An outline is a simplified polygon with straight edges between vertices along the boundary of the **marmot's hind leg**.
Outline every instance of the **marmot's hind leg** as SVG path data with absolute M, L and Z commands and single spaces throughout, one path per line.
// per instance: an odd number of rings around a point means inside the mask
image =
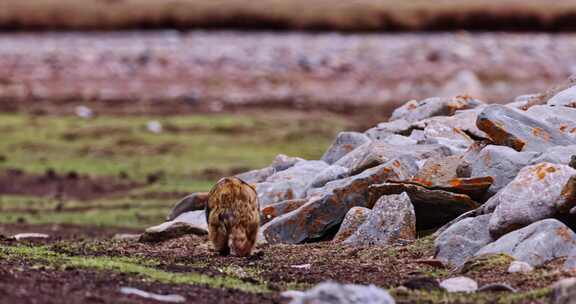
M 250 224 L 245 226 L 239 225 L 235 226 L 232 230 L 231 236 L 232 240 L 232 245 L 235 253 L 239 256 L 249 256 L 252 252 L 255 246 L 257 237 L 258 229 L 258 223 L 254 224 Z
M 223 256 L 226 256 L 230 254 L 230 248 L 228 244 L 229 238 L 229 237 L 226 231 L 221 231 L 224 229 L 219 229 L 219 227 L 214 227 L 212 226 L 209 232 L 209 238 L 218 253 Z

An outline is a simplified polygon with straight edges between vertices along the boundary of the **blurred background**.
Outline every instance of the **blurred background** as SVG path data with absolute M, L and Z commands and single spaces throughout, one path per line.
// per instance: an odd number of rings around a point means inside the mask
M 177 200 L 192 191 L 205 191 L 220 177 L 267 166 L 278 153 L 317 160 L 340 130 L 364 130 L 386 119 L 393 108 L 410 99 L 466 94 L 491 103 L 511 102 L 518 95 L 540 92 L 576 73 L 576 1 L 518 0 L 485 1 L 373 0 L 338 1 L 325 0 L 0 0 L 0 234 L 27 229 L 104 234 L 160 223 Z

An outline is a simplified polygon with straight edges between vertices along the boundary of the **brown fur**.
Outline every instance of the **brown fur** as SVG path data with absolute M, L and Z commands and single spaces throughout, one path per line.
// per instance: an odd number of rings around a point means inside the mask
M 206 205 L 206 212 L 209 234 L 209 238 L 216 250 L 222 255 L 228 255 L 230 252 L 230 248 L 239 256 L 249 256 L 252 252 L 255 246 L 260 222 L 259 215 L 259 204 L 256 191 L 252 186 L 237 178 L 233 177 L 228 177 L 219 180 L 209 193 L 208 202 Z

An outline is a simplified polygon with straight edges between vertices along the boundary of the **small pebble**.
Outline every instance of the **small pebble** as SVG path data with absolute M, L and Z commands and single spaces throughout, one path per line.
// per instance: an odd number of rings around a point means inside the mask
M 182 303 L 187 300 L 182 296 L 173 294 L 171 295 L 162 295 L 148 292 L 134 288 L 128 287 L 122 287 L 120 290 L 121 293 L 127 295 L 135 295 L 144 298 L 162 302 L 178 303 Z
M 162 133 L 163 129 L 162 124 L 158 121 L 151 121 L 147 123 L 147 127 L 148 131 L 149 131 L 156 134 Z
M 509 272 L 507 273 L 525 273 L 532 272 L 534 269 L 534 267 L 529 264 L 525 262 L 519 261 L 512 261 L 507 271 Z
M 21 233 L 13 236 L 11 237 L 14 239 L 18 241 L 26 239 L 44 239 L 49 238 L 49 235 L 40 233 Z
M 440 286 L 450 293 L 457 292 L 472 293 L 478 291 L 478 284 L 473 279 L 463 276 L 459 276 L 461 277 L 456 277 L 447 279 L 441 282 Z
M 75 114 L 79 117 L 89 119 L 87 118 L 91 118 L 95 115 L 94 114 L 93 110 L 85 106 L 77 106 L 75 109 Z

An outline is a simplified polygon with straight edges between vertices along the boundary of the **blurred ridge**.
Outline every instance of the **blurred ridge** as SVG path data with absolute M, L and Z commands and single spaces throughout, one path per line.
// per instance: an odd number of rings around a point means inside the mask
M 576 0 L 553 1 L 535 0 L 512 0 L 492 1 L 470 0 L 441 0 L 437 1 L 421 0 L 402 1 L 392 0 L 362 0 L 337 2 L 332 0 L 263 0 L 253 1 L 231 0 L 91 0 L 30 0 L 24 1 L 0 0 L 0 30 L 9 31 L 34 30 L 114 30 L 171 28 L 184 30 L 201 28 L 210 29 L 279 30 L 338 31 L 442 31 L 451 30 L 490 31 L 576 31 Z

